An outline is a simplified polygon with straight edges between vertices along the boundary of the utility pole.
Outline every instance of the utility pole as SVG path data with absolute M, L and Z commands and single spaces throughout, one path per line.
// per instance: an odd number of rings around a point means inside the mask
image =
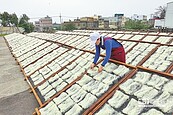
M 61 12 L 59 18 L 60 16 L 60 28 L 62 31 L 62 25 L 61 16 Z

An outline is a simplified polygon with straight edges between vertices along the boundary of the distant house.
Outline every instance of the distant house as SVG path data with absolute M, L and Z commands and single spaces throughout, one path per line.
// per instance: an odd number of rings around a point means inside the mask
M 116 17 L 102 17 L 102 18 L 104 21 L 108 21 L 109 23 L 108 27 L 109 25 L 109 28 L 116 28 L 117 27 L 116 24 L 117 20 L 116 22 Z
M 77 29 L 114 29 L 123 27 L 125 25 L 126 17 L 125 19 L 124 14 L 115 14 L 115 16 L 111 17 L 103 17 L 95 15 L 91 17 L 83 17 L 79 19 L 75 19 L 74 21 L 69 20 L 71 21 L 68 21 L 64 22 L 63 25 L 64 25 L 68 24 L 73 23 Z
M 99 27 L 97 28 L 102 29 L 109 28 L 109 20 L 105 20 L 102 18 L 100 18 L 99 21 Z
M 63 23 L 63 25 L 70 24 L 68 23 L 73 23 L 77 29 L 97 29 L 98 27 L 98 20 L 96 20 L 92 17 L 83 17 L 79 19 L 75 19 L 74 21 L 69 20 L 71 21 L 67 21 Z
M 41 31 L 40 26 L 40 25 L 39 21 L 35 21 L 35 30 L 33 31 L 40 32 Z
M 115 14 L 114 16 L 116 20 L 116 24 L 117 28 L 120 28 L 124 26 L 125 25 L 126 17 L 125 19 L 124 14 L 120 14 L 122 13 L 118 14 Z
M 34 30 L 43 32 L 46 31 L 50 31 L 51 30 L 53 26 L 52 22 L 52 18 L 48 16 L 40 19 L 38 20 L 40 21 L 35 21 L 35 25 L 36 29 Z
M 138 20 L 147 21 L 147 16 L 145 15 L 141 15 L 135 14 L 130 18 L 133 20 Z
M 154 20 L 155 24 L 154 22 L 154 28 L 160 28 L 164 27 L 165 23 L 165 19 L 154 19 L 155 21 Z
M 103 17 L 104 21 L 108 21 L 109 23 L 109 28 L 114 29 L 123 27 L 125 24 L 126 17 L 125 19 L 124 14 L 114 14 L 114 16 L 112 17 Z

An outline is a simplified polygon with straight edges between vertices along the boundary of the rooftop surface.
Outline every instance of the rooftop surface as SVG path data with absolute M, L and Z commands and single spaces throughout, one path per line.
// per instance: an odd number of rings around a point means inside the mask
M 115 31 L 99 31 L 101 35 L 113 37 L 123 44 L 126 54 L 126 64 L 111 59 L 109 62 L 104 68 L 103 72 L 99 73 L 97 71 L 97 66 L 93 70 L 89 69 L 94 57 L 95 49 L 94 47 L 90 47 L 89 35 L 93 30 L 77 30 L 72 32 L 60 31 L 54 34 L 42 33 L 32 33 L 25 35 L 13 33 L 4 37 L 12 54 L 19 65 L 24 75 L 26 80 L 39 104 L 39 105 L 35 110 L 35 114 L 47 115 L 50 114 L 57 114 L 59 115 L 64 114 L 69 115 L 74 114 L 78 115 L 83 114 L 85 115 L 90 114 L 103 115 L 112 114 L 125 114 L 134 115 L 138 114 L 147 115 L 152 115 L 156 113 L 160 115 L 171 114 L 173 113 L 173 40 L 173 34 L 167 33 L 151 33 L 137 32 Z M 105 55 L 105 51 L 101 51 L 101 56 L 98 63 L 100 65 Z
M 23 115 L 31 115 L 33 112 L 35 107 L 38 107 L 38 104 L 33 94 L 29 93 L 29 86 L 24 80 L 24 76 L 22 72 L 20 72 L 20 68 L 17 64 L 14 57 L 13 58 L 9 50 L 9 49 L 6 44 L 4 39 L 1 36 L 0 38 L 0 115 Z

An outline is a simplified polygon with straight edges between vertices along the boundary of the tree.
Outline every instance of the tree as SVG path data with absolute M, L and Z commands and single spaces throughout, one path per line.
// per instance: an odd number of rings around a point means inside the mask
M 15 14 L 11 14 L 10 17 L 10 23 L 16 26 L 18 26 L 18 18 L 16 14 L 14 13 Z
M 3 12 L 5 13 L 0 14 L 0 18 L 2 21 L 2 25 L 5 26 L 15 25 L 16 27 L 18 24 L 18 19 L 16 14 L 15 13 L 13 14 L 8 14 L 8 12 Z
M 23 14 L 20 19 L 19 21 L 19 25 L 21 25 L 25 23 L 28 23 L 29 19 L 29 17 L 25 14 Z
M 138 29 L 136 30 L 145 29 L 149 29 L 150 27 L 151 26 L 147 24 L 142 22 L 141 20 L 130 20 L 126 22 L 125 23 L 125 29 Z
M 166 14 L 166 7 L 164 6 L 160 6 L 156 9 L 157 11 L 155 13 L 155 17 L 157 17 L 161 19 L 164 19 Z
M 25 32 L 29 33 L 33 31 L 34 29 L 34 25 L 31 23 L 24 23 L 19 27 L 23 27 L 25 30 Z
M 1 25 L 2 24 L 4 26 L 9 26 L 10 24 L 10 14 L 9 16 L 8 12 L 5 12 L 1 14 L 0 18 L 2 21 Z
M 29 21 L 29 17 L 25 14 L 23 14 L 20 19 L 19 22 L 19 26 L 24 28 L 26 30 L 24 31 L 28 33 L 33 31 L 34 29 L 34 25 L 33 24 L 28 22 Z
M 1 27 L 2 19 L 2 17 L 1 19 L 2 15 L 0 12 L 0 25 Z
M 63 26 L 63 30 L 70 31 L 77 29 L 76 28 L 74 24 L 72 23 L 68 23 Z
M 25 29 L 25 32 L 32 32 L 34 29 L 34 25 L 33 24 L 28 22 L 29 21 L 29 17 L 25 14 L 22 15 L 20 19 L 20 21 L 18 18 L 16 14 L 15 13 L 11 14 L 8 14 L 8 12 L 3 12 L 5 13 L 0 14 L 1 25 L 6 27 L 7 26 L 11 26 L 12 25 L 22 27 Z

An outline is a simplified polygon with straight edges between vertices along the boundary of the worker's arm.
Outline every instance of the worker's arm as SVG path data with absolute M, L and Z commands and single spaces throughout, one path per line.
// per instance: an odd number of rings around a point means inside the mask
M 113 43 L 109 40 L 108 39 L 105 43 L 106 53 L 106 58 L 105 56 L 104 60 L 101 65 L 103 66 L 107 65 L 106 64 L 109 60 L 111 56 L 112 44 Z
M 93 63 L 96 64 L 99 58 L 100 54 L 100 46 L 96 45 L 96 51 Z

